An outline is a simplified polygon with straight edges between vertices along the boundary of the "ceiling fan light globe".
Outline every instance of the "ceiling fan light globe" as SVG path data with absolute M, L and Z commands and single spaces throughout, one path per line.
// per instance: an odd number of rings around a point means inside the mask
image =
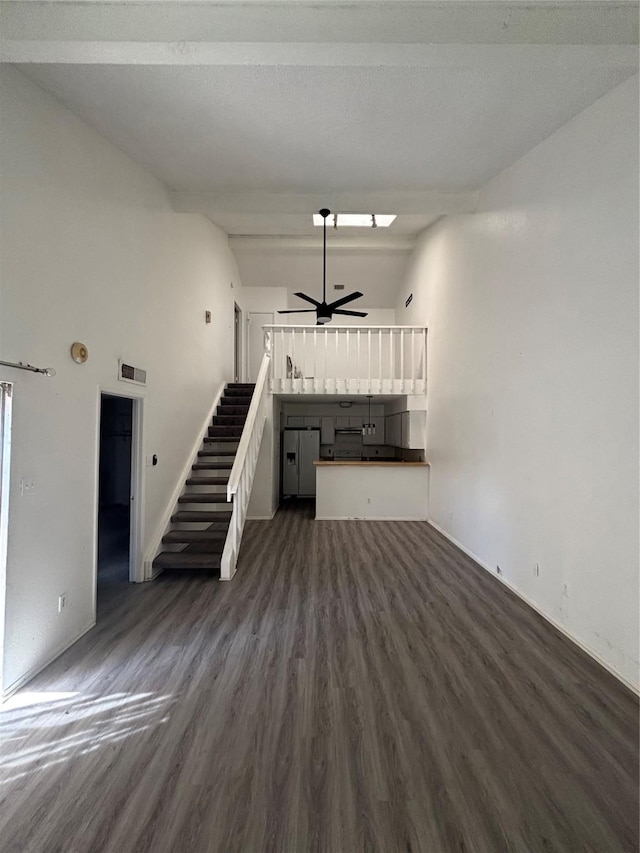
M 318 314 L 317 317 L 317 323 L 322 325 L 327 323 L 331 321 L 331 316 Z

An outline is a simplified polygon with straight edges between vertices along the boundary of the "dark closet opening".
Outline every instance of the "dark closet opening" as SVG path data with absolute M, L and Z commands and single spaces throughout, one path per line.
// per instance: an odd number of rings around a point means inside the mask
M 103 394 L 101 400 L 99 468 L 98 551 L 98 605 L 103 604 L 106 597 L 129 582 L 132 446 L 133 404 L 132 399 Z

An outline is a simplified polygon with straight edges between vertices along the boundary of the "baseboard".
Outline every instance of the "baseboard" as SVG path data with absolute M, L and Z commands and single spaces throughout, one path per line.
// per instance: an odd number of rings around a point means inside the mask
M 401 516 L 403 517 L 391 517 L 387 516 L 381 517 L 368 517 L 364 518 L 358 517 L 334 516 L 320 516 L 316 515 L 314 520 L 341 521 L 369 521 L 382 522 L 387 521 L 394 522 L 398 521 L 425 522 L 429 520 L 423 517 L 421 518 Z
M 567 628 L 546 613 L 531 599 L 501 575 L 498 575 L 492 567 L 481 559 L 433 521 L 429 520 L 430 525 L 493 577 L 504 585 L 568 639 L 604 668 L 636 695 L 640 695 L 640 686 L 629 680 L 607 662 L 593 649 L 566 629 Z
M 83 636 L 96 625 L 96 621 L 92 620 L 90 624 L 85 627 L 73 638 L 69 641 L 66 641 L 42 663 L 35 666 L 11 685 L 3 691 L 1 701 L 4 702 L 52 663 L 61 655 L 78 641 Z
M 161 549 L 163 537 L 168 528 L 178 500 L 184 489 L 186 479 L 190 476 L 192 467 L 203 444 L 203 440 L 206 435 L 213 416 L 226 387 L 226 383 L 223 383 L 214 399 L 213 403 L 205 418 L 183 468 L 173 492 L 169 500 L 143 557 L 143 565 L 151 564 Z M 144 580 L 152 580 L 156 575 L 152 574 L 144 578 Z

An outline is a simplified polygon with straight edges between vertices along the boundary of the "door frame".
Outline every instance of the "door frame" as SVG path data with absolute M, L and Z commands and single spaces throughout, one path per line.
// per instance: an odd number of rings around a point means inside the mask
M 240 306 L 234 301 L 234 382 L 240 383 L 244 381 L 243 335 L 243 324 L 242 319 L 243 315 Z
M 14 383 L 2 380 L 0 384 L 0 701 L 2 701 L 4 686 L 4 647 L 5 643 L 7 560 L 10 486 L 11 442 L 12 407 Z
M 101 444 L 100 440 L 101 406 L 102 396 L 121 397 L 132 400 L 131 482 L 130 487 L 130 509 L 129 564 L 129 581 L 133 583 L 145 582 L 143 558 L 144 526 L 144 488 L 145 484 L 144 471 L 145 466 L 144 445 L 144 394 L 129 389 L 108 385 L 98 387 L 96 427 L 94 536 L 94 566 L 93 570 L 94 594 L 94 620 L 97 613 L 98 547 L 99 484 L 100 458 Z

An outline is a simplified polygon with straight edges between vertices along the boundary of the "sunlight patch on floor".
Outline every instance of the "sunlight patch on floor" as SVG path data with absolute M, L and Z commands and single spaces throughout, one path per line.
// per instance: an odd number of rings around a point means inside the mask
M 107 745 L 113 746 L 135 735 L 139 735 L 167 722 L 169 718 L 169 708 L 176 701 L 169 695 L 157 695 L 148 692 L 135 694 L 117 693 L 103 697 L 51 692 L 42 693 L 24 692 L 17 695 L 2 707 L 0 715 L 0 741 L 3 745 L 0 755 L 0 784 L 7 783 L 54 765 L 73 760 L 93 752 Z M 32 743 L 29 748 L 22 748 L 22 742 Z

